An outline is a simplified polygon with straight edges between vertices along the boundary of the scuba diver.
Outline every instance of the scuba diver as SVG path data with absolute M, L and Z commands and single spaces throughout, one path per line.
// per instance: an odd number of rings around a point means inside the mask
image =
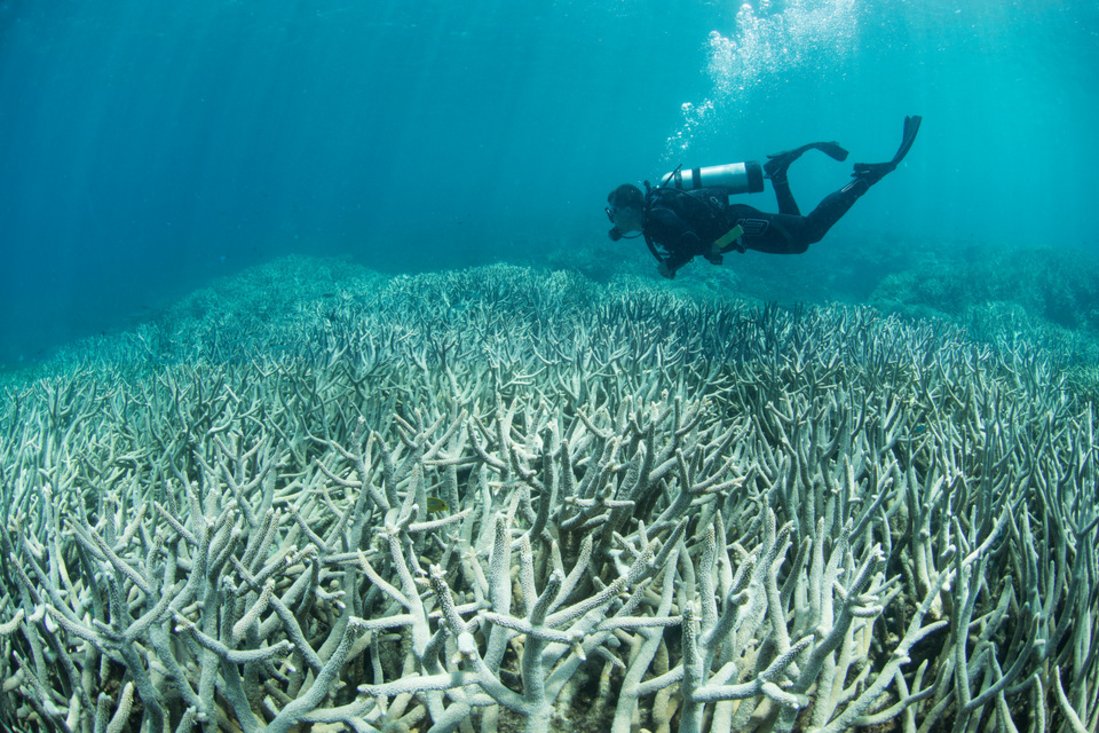
M 662 276 L 670 278 L 696 255 L 720 265 L 726 252 L 752 250 L 777 254 L 800 254 L 819 241 L 867 190 L 896 168 L 911 148 L 921 124 L 921 116 L 905 117 L 901 144 L 891 161 L 871 164 L 855 163 L 851 182 L 823 199 L 810 214 L 802 216 L 787 181 L 787 168 L 810 148 L 818 150 L 838 161 L 844 161 L 849 153 L 836 142 L 815 142 L 773 155 L 762 167 L 756 161 L 683 171 L 680 167 L 662 177 L 659 187 L 645 182 L 646 192 L 631 184 L 622 184 L 609 194 L 606 212 L 613 226 L 608 235 L 613 240 L 643 236 Z M 763 191 L 763 172 L 772 182 L 779 208 L 778 213 L 765 212 L 744 204 L 728 204 L 729 194 Z

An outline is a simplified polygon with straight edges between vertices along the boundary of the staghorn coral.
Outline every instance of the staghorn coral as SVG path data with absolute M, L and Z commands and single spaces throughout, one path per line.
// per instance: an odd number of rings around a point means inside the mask
M 851 728 L 1093 730 L 1099 725 L 1099 658 L 1093 633 L 1099 606 L 1097 459 L 1093 403 L 1063 378 L 1057 357 L 1016 340 L 975 346 L 959 331 L 882 316 L 866 308 L 764 309 L 677 297 L 630 282 L 601 288 L 574 276 L 497 267 L 393 280 L 374 293 L 328 299 L 280 324 L 234 348 L 223 337 L 208 358 L 162 363 L 133 338 L 63 374 L 8 390 L 0 409 L 0 725 L 10 730 L 552 730 L 599 725 L 614 731 L 846 730 Z
M 932 251 L 922 260 L 883 278 L 869 298 L 883 305 L 906 309 L 925 309 L 956 317 L 966 316 L 970 310 L 992 303 L 1002 303 L 1022 309 L 1033 319 L 1058 327 L 1084 331 L 1094 335 L 1099 333 L 1099 262 L 1091 251 L 1069 246 L 1024 249 L 967 245 L 953 251 Z

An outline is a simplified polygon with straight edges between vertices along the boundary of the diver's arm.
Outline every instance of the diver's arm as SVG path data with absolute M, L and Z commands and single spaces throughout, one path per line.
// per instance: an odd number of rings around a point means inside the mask
M 700 251 L 701 243 L 696 234 L 692 231 L 686 231 L 680 238 L 677 246 L 670 251 L 666 263 L 673 275 L 675 271 L 687 264 Z
M 674 277 L 675 272 L 703 250 L 702 243 L 695 231 L 670 209 L 659 207 L 650 211 L 649 229 L 654 229 L 660 234 L 654 238 L 668 251 L 661 262 L 660 273 L 666 277 Z

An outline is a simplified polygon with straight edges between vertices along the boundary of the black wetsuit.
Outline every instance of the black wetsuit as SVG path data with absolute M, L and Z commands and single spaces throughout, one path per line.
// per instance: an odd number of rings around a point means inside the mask
M 777 254 L 796 254 L 805 252 L 809 245 L 819 241 L 839 219 L 869 187 L 857 180 L 829 195 L 807 216 L 802 217 L 784 175 L 780 180 L 772 180 L 779 206 L 779 213 L 764 212 L 744 204 L 727 204 L 727 194 L 721 189 L 701 189 L 687 192 L 672 188 L 656 188 L 649 193 L 646 204 L 643 233 L 651 252 L 672 274 L 695 256 L 703 256 L 715 263 L 720 262 L 719 253 L 713 252 L 713 243 L 739 225 L 745 231 L 738 241 L 725 246 L 720 252 L 753 250 Z

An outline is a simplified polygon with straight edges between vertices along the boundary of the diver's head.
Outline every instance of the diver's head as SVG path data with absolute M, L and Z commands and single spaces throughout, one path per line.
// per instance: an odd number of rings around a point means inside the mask
M 609 232 L 610 239 L 616 241 L 629 234 L 641 232 L 643 227 L 644 196 L 639 188 L 631 184 L 623 184 L 612 191 L 608 196 L 608 206 L 605 210 L 609 219 L 614 226 Z

